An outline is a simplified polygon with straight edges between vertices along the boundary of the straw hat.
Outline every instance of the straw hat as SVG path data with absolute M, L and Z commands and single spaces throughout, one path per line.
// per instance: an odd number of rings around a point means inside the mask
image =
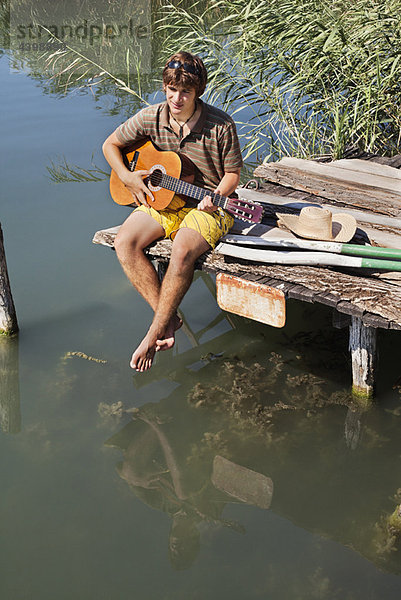
M 300 237 L 317 240 L 343 242 L 347 242 L 352 239 L 355 233 L 357 225 L 355 218 L 350 215 L 342 213 L 332 214 L 329 210 L 313 206 L 309 206 L 303 208 L 300 212 L 299 216 L 287 214 L 276 214 L 279 220 L 278 225 L 284 224 L 290 230 Z

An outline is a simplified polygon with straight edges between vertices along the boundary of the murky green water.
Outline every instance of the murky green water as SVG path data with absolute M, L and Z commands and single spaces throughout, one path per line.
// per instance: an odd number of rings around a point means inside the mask
M 214 280 L 199 275 L 181 306 L 188 326 L 178 333 L 175 351 L 159 356 L 150 374 L 134 375 L 128 367 L 130 352 L 144 333 L 151 312 L 126 282 L 113 252 L 90 244 L 94 231 L 120 223 L 128 212 L 109 200 L 106 182 L 52 184 L 46 176 L 46 167 L 61 154 L 74 163 L 89 167 L 92 153 L 96 164 L 105 166 L 99 150 L 102 141 L 124 117 L 104 111 L 109 99 L 76 92 L 63 98 L 43 93 L 43 86 L 22 72 L 10 73 L 7 57 L 0 58 L 2 109 L 1 217 L 10 276 L 21 331 L 17 339 L 0 340 L 0 359 L 4 368 L 2 379 L 0 450 L 2 494 L 0 498 L 1 596 L 3 600 L 90 599 L 311 599 L 399 599 L 401 592 L 401 558 L 384 521 L 401 501 L 401 404 L 397 382 L 400 335 L 381 332 L 378 402 L 366 410 L 353 405 L 348 393 L 350 380 L 346 331 L 332 329 L 329 309 L 289 302 L 287 326 L 281 331 L 220 313 L 210 289 Z

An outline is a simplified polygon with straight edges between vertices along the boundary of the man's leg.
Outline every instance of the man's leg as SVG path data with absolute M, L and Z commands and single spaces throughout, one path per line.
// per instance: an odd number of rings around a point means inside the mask
M 121 226 L 115 240 L 114 245 L 120 263 L 125 273 L 132 284 L 148 303 L 155 312 L 159 299 L 160 283 L 156 271 L 151 263 L 144 253 L 144 249 L 151 243 L 156 240 L 164 237 L 164 229 L 151 216 L 140 211 L 134 211 Z
M 197 231 L 187 228 L 178 230 L 173 243 L 169 266 L 161 285 L 158 303 L 152 323 L 145 337 L 134 353 L 130 362 L 131 367 L 141 372 L 151 368 L 158 341 L 161 349 L 164 343 L 169 341 L 171 334 L 171 320 L 192 281 L 195 261 L 202 254 L 211 248 L 210 244 Z
M 115 240 L 114 246 L 119 260 L 125 273 L 132 284 L 148 303 L 155 312 L 159 301 L 160 283 L 156 270 L 145 255 L 144 250 L 149 244 L 156 240 L 164 237 L 166 231 L 156 220 L 147 213 L 137 210 L 132 213 L 121 226 Z M 159 350 L 166 350 L 174 346 L 174 332 L 182 325 L 182 321 L 175 312 L 171 318 L 168 327 L 168 335 L 166 339 L 160 340 Z

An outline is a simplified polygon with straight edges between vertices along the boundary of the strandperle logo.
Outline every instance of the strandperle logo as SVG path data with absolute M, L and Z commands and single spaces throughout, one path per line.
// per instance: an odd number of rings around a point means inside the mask
M 66 42 L 70 40 L 89 40 L 89 45 L 93 45 L 104 40 L 112 40 L 118 37 L 124 36 L 128 38 L 132 41 L 136 40 L 144 40 L 150 36 L 150 32 L 147 24 L 136 24 L 131 16 L 127 24 L 103 23 L 90 23 L 86 18 L 82 24 L 75 25 L 67 24 L 41 24 L 33 23 L 16 25 L 16 39 L 27 43 L 44 42 L 50 41 L 56 38 L 62 42 Z
M 10 48 L 19 52 L 29 60 L 34 60 L 36 52 L 39 59 L 39 53 L 45 51 L 72 48 L 100 66 L 117 74 L 125 73 L 129 70 L 135 71 L 140 63 L 141 72 L 145 73 L 150 71 L 151 59 L 151 17 L 150 13 L 151 3 L 146 0 L 116 0 L 112 2 L 105 0 L 42 0 L 36 1 L 10 0 Z

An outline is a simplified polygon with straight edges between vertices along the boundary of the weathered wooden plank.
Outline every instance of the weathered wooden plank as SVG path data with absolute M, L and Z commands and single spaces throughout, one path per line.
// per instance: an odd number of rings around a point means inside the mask
M 275 163 L 267 163 L 267 166 L 277 169 L 286 169 L 290 168 L 300 172 L 305 176 L 311 175 L 325 179 L 335 180 L 338 185 L 343 185 L 355 189 L 367 190 L 376 193 L 385 193 L 395 197 L 401 197 L 401 182 L 397 176 L 389 176 L 388 172 L 393 174 L 393 167 L 362 161 L 365 165 L 362 173 L 358 170 L 353 170 L 344 167 L 342 161 L 335 161 L 327 163 L 321 163 L 311 160 L 289 157 L 285 157 Z M 349 165 L 354 161 L 349 160 L 345 163 Z M 397 175 L 397 171 L 395 168 L 394 171 Z
M 297 190 L 292 190 L 287 196 L 288 199 L 291 199 L 303 201 L 310 201 L 315 198 L 314 196 L 307 192 L 305 192 Z
M 114 249 L 114 240 L 120 226 L 113 227 L 97 231 L 93 236 L 92 243 L 107 246 Z
M 285 294 L 287 299 L 296 299 L 291 296 L 292 289 L 293 291 L 295 288 L 295 294 L 297 289 L 298 288 L 300 287 L 295 284 L 290 284 L 286 282 L 286 283 L 281 285 L 283 285 L 283 288 L 282 288 Z
M 305 191 L 324 198 L 337 200 L 356 207 L 382 213 L 389 216 L 401 217 L 401 192 L 392 191 L 388 192 L 378 188 L 353 184 L 333 177 L 312 173 L 307 173 L 295 168 L 274 163 L 260 165 L 254 172 L 255 175 L 291 188 Z
M 401 295 L 398 287 L 372 278 L 360 277 L 322 268 L 297 266 L 296 268 L 282 265 L 260 265 L 248 267 L 283 282 L 305 287 L 313 292 L 315 301 L 319 302 L 319 294 L 327 294 L 328 289 L 333 296 L 337 296 L 339 300 L 346 300 L 361 306 L 364 311 L 374 313 L 383 318 L 386 323 L 390 320 L 401 324 Z M 216 262 L 216 254 L 214 259 L 217 270 L 225 270 L 228 266 L 232 272 L 240 271 L 242 266 L 233 262 L 228 265 L 221 259 Z M 382 323 L 380 327 L 388 327 Z
M 369 313 L 365 313 L 362 318 L 363 324 L 369 327 L 388 329 L 389 327 L 390 322 L 386 319 L 377 314 Z
M 315 294 L 312 290 L 308 289 L 304 286 L 294 285 L 288 292 L 288 298 L 295 299 L 305 301 L 313 304 Z
M 340 211 L 353 216 L 360 223 L 367 223 L 395 229 L 401 229 L 401 220 L 395 217 L 378 214 L 377 212 L 370 212 L 358 210 L 352 207 L 352 201 L 348 202 L 346 206 L 338 205 L 331 205 L 327 203 L 327 199 L 319 196 L 308 195 L 309 200 L 292 199 L 292 196 L 288 195 L 283 197 L 279 195 L 266 192 L 265 189 L 258 191 L 241 188 L 237 190 L 240 198 L 257 202 L 273 207 L 280 207 L 281 212 L 284 212 L 283 208 L 294 213 L 299 212 L 304 206 L 319 206 L 331 211 L 333 213 Z
M 401 166 L 401 155 L 397 155 L 397 156 L 390 158 L 387 164 L 392 167 L 395 168 L 399 169 Z
M 399 154 L 393 157 L 383 157 L 375 155 L 367 157 L 367 158 L 363 160 L 367 160 L 371 162 L 377 162 L 384 165 L 390 166 L 397 169 L 401 167 L 401 154 Z
M 259 282 L 269 286 L 280 290 L 287 295 L 288 295 L 288 291 L 293 287 L 293 285 L 288 283 L 279 281 L 280 280 L 270 278 L 263 275 L 259 281 Z
M 340 300 L 345 300 L 361 306 L 364 311 L 376 314 L 384 320 L 379 326 L 387 329 L 389 320 L 401 324 L 401 295 L 398 287 L 370 277 L 361 277 L 324 268 L 299 266 L 295 267 L 281 265 L 249 265 L 248 268 L 283 282 L 305 287 L 313 292 L 315 301 L 319 303 L 319 294 L 325 294 L 329 291 Z M 205 264 L 212 260 L 216 271 L 240 272 L 244 266 L 234 262 L 228 263 L 213 252 L 208 258 Z
M 362 317 L 364 313 L 364 309 L 360 306 L 359 306 L 347 301 L 341 301 L 337 303 L 336 308 L 338 312 L 344 313 L 348 315 L 357 317 L 362 318 Z
M 242 278 L 249 281 L 253 281 L 254 282 L 259 280 L 262 276 L 258 273 L 249 272 L 245 272 L 245 273 L 241 275 Z
M 340 296 L 333 294 L 330 292 L 319 292 L 315 294 L 315 302 L 317 302 L 333 307 L 333 308 L 337 306 L 337 305 L 341 300 Z
M 276 183 L 268 181 L 266 181 L 264 185 L 264 189 L 268 192 L 282 197 L 287 196 L 293 193 L 295 190 L 292 189 L 287 187 L 284 187 Z M 243 189 L 249 189 L 247 188 L 240 188 Z
M 354 304 L 367 313 L 377 314 L 376 321 L 378 327 L 388 328 L 391 321 L 396 325 L 401 325 L 401 303 L 400 280 L 388 281 L 380 279 L 382 274 L 376 278 L 372 276 L 365 277 L 324 268 L 299 266 L 273 265 L 254 264 L 233 260 L 229 262 L 225 261 L 224 257 L 214 252 L 210 252 L 202 257 L 198 264 L 199 268 L 209 273 L 223 272 L 230 273 L 240 276 L 245 273 L 253 273 L 275 281 L 270 283 L 273 288 L 279 285 L 290 286 L 281 288 L 290 297 L 301 299 L 305 299 L 304 289 L 310 290 L 307 299 L 334 307 L 340 300 L 350 302 Z M 171 249 L 171 241 L 163 240 L 148 249 L 149 258 L 168 260 Z M 102 231 L 95 235 L 98 244 L 103 238 Z M 110 242 L 111 237 L 110 230 L 107 230 L 107 241 Z
M 401 249 L 401 237 L 399 233 L 395 230 L 392 232 L 387 229 L 382 229 L 378 226 L 373 227 L 362 225 L 362 230 L 367 236 L 369 243 L 379 246 L 398 249 Z
M 327 164 L 336 167 L 360 173 L 364 173 L 397 180 L 401 183 L 401 171 L 393 167 L 386 164 L 379 164 L 378 162 L 368 161 L 360 159 L 341 159 Z

